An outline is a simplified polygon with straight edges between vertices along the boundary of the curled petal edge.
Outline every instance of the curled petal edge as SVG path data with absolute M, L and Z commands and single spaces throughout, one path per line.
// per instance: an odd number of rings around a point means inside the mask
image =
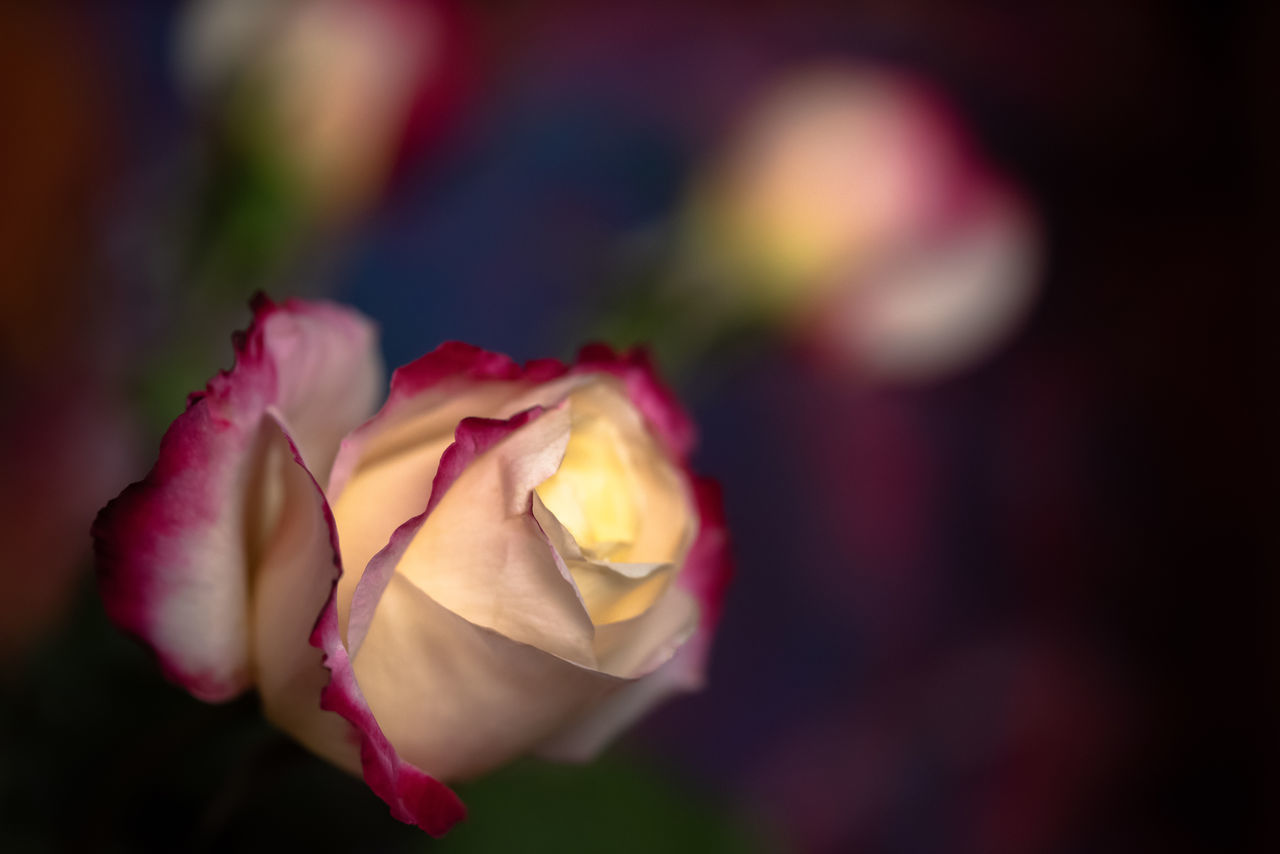
M 338 495 L 352 475 L 360 459 L 363 447 L 370 437 L 389 421 L 393 423 L 416 398 L 448 383 L 527 382 L 533 384 L 556 378 L 566 373 L 564 366 L 555 359 L 533 360 L 521 366 L 504 354 L 488 351 L 463 342 L 447 340 L 434 350 L 395 370 L 392 375 L 388 397 L 378 412 L 344 439 L 330 477 L 328 494 Z
M 336 713 L 353 725 L 358 740 L 362 774 L 369 787 L 388 804 L 393 817 L 408 824 L 413 824 L 432 836 L 440 837 L 467 815 L 465 805 L 449 787 L 400 757 L 381 729 L 359 687 L 348 652 L 342 641 L 337 612 L 337 579 L 342 573 L 334 519 L 326 504 L 326 521 L 330 528 L 335 565 L 338 569 L 329 597 L 310 637 L 310 644 L 323 652 L 323 666 L 330 672 L 330 679 L 320 695 L 320 709 Z M 386 553 L 402 551 L 420 523 L 420 518 L 406 523 L 396 531 L 387 547 L 374 559 L 375 564 L 381 558 L 394 570 L 394 561 L 385 560 Z
M 674 696 L 699 690 L 704 684 L 712 642 L 720 617 L 726 592 L 732 577 L 732 562 L 720 488 L 715 481 L 689 474 L 700 519 L 699 534 L 676 581 L 677 585 L 695 597 L 700 609 L 699 624 L 695 632 L 670 659 L 654 671 L 627 685 L 581 717 L 551 736 L 536 749 L 539 755 L 556 761 L 583 762 L 590 760 L 621 732 L 654 707 Z
M 322 691 L 320 708 L 339 714 L 354 726 L 359 738 L 362 772 L 370 788 L 389 805 L 394 818 L 415 825 L 433 836 L 441 836 L 466 816 L 465 806 L 449 787 L 400 757 L 379 726 L 357 682 L 349 650 L 358 648 L 401 554 L 450 485 L 475 458 L 539 414 L 541 409 L 527 410 L 506 421 L 473 418 L 464 420 L 457 429 L 455 442 L 444 452 L 425 512 L 401 525 L 393 534 L 388 544 L 372 559 L 357 587 L 348 624 L 348 646 L 343 644 L 337 609 L 337 580 L 311 637 L 311 644 L 324 652 L 324 665 L 330 672 L 330 681 Z M 326 513 L 333 535 L 335 562 L 339 561 L 335 526 L 331 513 Z
M 587 345 L 581 349 L 575 362 L 567 371 L 573 374 L 600 372 L 612 375 L 622 381 L 632 402 L 643 415 L 654 431 L 681 460 L 686 460 L 695 445 L 696 432 L 693 422 L 681 405 L 673 392 L 658 376 L 647 349 L 639 348 L 620 353 L 607 345 L 597 343 Z
M 251 304 L 255 315 L 247 331 L 234 333 L 235 365 L 213 377 L 204 390 L 189 394 L 185 411 L 176 418 L 164 435 L 156 463 L 144 479 L 131 485 L 100 511 L 92 527 L 100 593 L 108 615 L 117 626 L 152 648 L 166 677 L 204 701 L 220 702 L 237 696 L 250 686 L 247 613 L 249 569 L 243 553 L 244 529 L 243 508 L 254 479 L 249 467 L 265 412 L 288 390 L 279 388 L 281 370 L 267 326 L 277 314 L 309 318 L 324 335 L 334 334 L 363 346 L 368 326 L 358 314 L 331 303 L 290 300 L 278 305 L 260 294 Z
M 356 586 L 346 629 L 348 654 L 354 654 L 358 649 L 372 620 L 374 611 L 395 570 L 398 558 L 414 534 L 439 503 L 447 490 L 476 458 L 510 434 L 541 414 L 542 409 L 538 407 L 520 413 L 505 421 L 481 418 L 465 418 L 455 430 L 455 441 L 444 452 L 435 476 L 426 509 L 400 526 L 393 534 L 390 543 L 374 556 Z
M 702 614 L 698 634 L 710 637 L 718 626 L 725 596 L 733 575 L 733 564 L 720 484 L 711 479 L 690 474 L 687 475 L 693 485 L 695 502 L 698 509 L 700 524 L 698 535 L 690 549 L 683 568 L 677 579 L 677 583 L 697 598 Z
M 395 420 L 404 407 L 419 396 L 447 383 L 523 382 L 532 386 L 570 375 L 601 373 L 612 375 L 622 382 L 631 401 L 642 414 L 653 431 L 680 460 L 686 460 L 695 443 L 696 432 L 693 422 L 669 387 L 658 376 L 647 351 L 639 348 L 621 353 L 604 344 L 590 344 L 582 348 L 574 362 L 568 366 L 556 359 L 536 359 L 520 365 L 507 356 L 458 341 L 446 341 L 434 350 L 393 371 L 387 400 L 379 411 L 344 440 L 329 481 L 329 495 L 339 494 L 359 462 L 362 446 L 370 433 L 389 420 Z

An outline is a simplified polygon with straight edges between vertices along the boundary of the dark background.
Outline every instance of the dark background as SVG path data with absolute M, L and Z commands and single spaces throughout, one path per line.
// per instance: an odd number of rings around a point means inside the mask
M 1271 850 L 1277 835 L 1267 778 L 1274 745 L 1273 665 L 1274 423 L 1264 421 L 1274 290 L 1261 262 L 1273 251 L 1261 215 L 1273 207 L 1275 8 L 1266 5 L 1134 2 L 678 3 L 483 3 L 464 6 L 466 48 L 447 122 L 399 168 L 379 199 L 268 269 L 251 259 L 196 289 L 183 248 L 219 182 L 197 168 L 217 146 L 217 125 L 179 95 L 173 76 L 173 3 L 4 3 L 0 8 L 0 260 L 4 345 L 0 532 L 4 532 L 3 680 L 0 684 L 0 849 L 19 850 L 241 850 L 309 844 L 324 850 L 601 850 L 1098 852 Z M 181 400 L 230 358 L 227 335 L 247 320 L 250 292 L 326 294 L 362 309 L 380 323 L 392 367 L 454 337 L 524 358 L 569 354 L 605 306 L 634 235 L 669 217 L 734 111 L 779 69 L 830 56 L 872 59 L 927 75 L 950 99 L 986 152 L 1035 202 L 1047 237 L 1042 292 L 1031 318 L 992 359 L 929 383 L 865 383 L 815 367 L 790 345 L 759 344 L 716 355 L 675 378 L 703 430 L 697 466 L 722 481 L 738 566 L 705 692 L 663 707 L 594 766 L 572 770 L 526 762 L 461 790 L 473 817 L 439 844 L 397 824 L 366 788 L 311 758 L 260 723 L 253 700 L 207 708 L 164 683 L 141 649 L 114 634 L 93 596 L 86 531 L 96 507 L 144 471 Z

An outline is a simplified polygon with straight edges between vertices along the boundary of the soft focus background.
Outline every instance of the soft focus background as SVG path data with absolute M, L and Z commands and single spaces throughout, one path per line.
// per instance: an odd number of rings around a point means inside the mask
M 1274 434 L 1263 426 L 1264 325 L 1276 316 L 1275 288 L 1263 282 L 1261 213 L 1277 198 L 1272 68 L 1280 46 L 1275 6 L 1157 2 L 452 2 L 448 0 L 130 0 L 98 2 L 0 3 L 0 392 L 3 475 L 0 479 L 0 851 L 357 851 L 1092 852 L 1276 850 L 1275 795 L 1258 785 L 1274 746 L 1274 585 Z M 307 755 L 260 721 L 253 698 L 211 708 L 166 684 L 145 653 L 108 626 L 94 595 L 87 529 L 98 507 L 148 468 L 165 425 L 230 354 L 229 333 L 248 322 L 247 298 L 256 290 L 342 299 L 377 319 L 392 367 L 455 337 L 522 358 L 570 354 L 584 340 L 647 341 L 703 427 L 697 466 L 722 481 L 738 566 L 705 692 L 667 704 L 593 766 L 567 769 L 528 761 L 461 789 L 472 817 L 439 843 L 395 822 L 366 787 Z

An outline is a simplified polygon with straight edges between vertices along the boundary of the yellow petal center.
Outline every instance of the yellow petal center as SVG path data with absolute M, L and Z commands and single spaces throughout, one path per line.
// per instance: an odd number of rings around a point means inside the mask
M 581 387 L 569 396 L 570 432 L 564 456 L 556 472 L 536 488 L 537 498 L 554 519 L 545 521 L 544 527 L 560 527 L 574 542 L 550 532 L 596 626 L 626 620 L 643 613 L 660 597 L 686 553 L 697 526 L 682 479 L 666 452 L 649 432 L 642 417 L 614 381 L 604 380 Z
M 557 472 L 539 486 L 536 491 L 545 505 L 571 534 L 587 557 L 607 560 L 627 550 L 635 540 L 639 521 L 638 492 L 616 428 L 600 415 L 586 414 L 575 417 L 564 458 Z

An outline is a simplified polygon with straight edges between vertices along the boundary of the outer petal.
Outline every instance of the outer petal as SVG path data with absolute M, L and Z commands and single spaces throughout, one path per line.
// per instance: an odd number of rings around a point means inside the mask
M 414 765 L 402 759 L 388 740 L 365 699 L 358 683 L 339 630 L 335 595 L 331 595 L 311 637 L 311 644 L 323 651 L 325 667 L 329 669 L 332 678 L 321 694 L 321 709 L 335 712 L 354 725 L 358 741 L 363 775 L 372 790 L 388 804 L 394 817 L 436 836 L 442 835 L 466 815 L 465 807 L 452 790 Z M 398 531 L 388 548 L 393 549 L 404 540 Z
M 354 658 L 393 571 L 403 575 L 446 607 L 479 624 L 585 664 L 592 663 L 591 622 L 562 563 L 532 513 L 532 488 L 557 467 L 567 439 L 568 419 L 564 411 L 527 410 L 506 421 L 470 418 L 458 424 L 455 443 L 443 455 L 426 512 L 412 520 L 417 532 L 393 564 L 379 558 L 372 561 L 354 591 L 346 643 Z
M 630 397 L 654 429 L 682 459 L 691 449 L 696 435 L 693 424 L 670 389 L 657 376 L 647 352 L 637 348 L 621 355 L 603 343 L 584 346 L 576 362 L 568 367 L 554 359 L 532 360 L 521 367 L 504 354 L 487 351 L 462 342 L 450 341 L 394 372 L 388 399 L 376 416 L 345 439 L 328 484 L 327 494 L 339 496 L 358 466 L 368 466 L 417 446 L 433 436 L 448 436 L 463 417 L 505 418 L 533 404 L 528 402 L 504 413 L 501 407 L 532 387 L 571 374 L 607 373 L 622 379 Z
M 346 644 L 339 618 L 337 584 L 310 640 L 321 651 L 332 678 L 322 695 L 322 708 L 335 711 L 356 727 L 365 779 L 398 818 L 439 836 L 465 815 L 465 808 L 450 790 L 422 768 L 441 776 L 466 771 L 465 763 L 502 761 L 516 752 L 503 739 L 511 738 L 514 728 L 486 729 L 484 715 L 518 710 L 526 698 L 548 689 L 546 668 L 568 674 L 588 685 L 575 702 L 582 704 L 617 685 L 614 680 L 483 629 L 446 610 L 395 570 L 426 520 L 474 460 L 540 414 L 529 410 L 505 422 L 470 418 L 458 426 L 456 442 L 442 456 L 426 510 L 394 531 L 387 546 L 371 560 L 353 595 Z M 505 669 L 493 667 L 508 658 L 512 649 L 544 669 L 529 680 L 509 680 Z M 472 694 L 480 687 L 480 701 L 460 708 L 456 696 Z M 358 651 L 363 686 L 351 661 Z M 567 695 L 551 688 L 553 696 L 564 702 Z M 505 703 L 493 692 L 512 694 Z M 442 678 L 440 668 L 455 671 Z M 542 723 L 543 731 L 555 724 Z
M 569 438 L 568 411 L 563 406 L 530 418 L 521 416 L 504 423 L 470 418 L 459 425 L 457 447 L 476 453 L 482 449 L 472 437 L 478 429 L 493 435 L 504 428 L 510 434 L 476 457 L 449 485 L 438 477 L 437 488 L 445 487 L 442 497 L 435 499 L 422 527 L 398 563 L 396 571 L 446 609 L 468 621 L 584 666 L 595 666 L 592 623 L 567 570 L 532 513 L 533 487 L 556 471 Z M 523 422 L 516 430 L 508 426 Z
M 303 460 L 324 473 L 341 437 L 373 407 L 380 369 L 370 325 L 357 314 L 330 304 L 293 301 L 277 306 L 262 298 L 255 303 L 255 319 L 247 333 L 235 336 L 236 367 L 215 377 L 204 392 L 193 395 L 162 441 L 159 458 L 151 472 L 103 509 L 93 527 L 101 590 L 108 614 L 120 626 L 153 646 L 167 675 L 204 700 L 224 700 L 237 694 L 249 684 L 248 587 L 254 557 L 269 534 L 255 519 L 269 514 L 273 486 L 257 478 L 264 412 L 273 407 L 294 437 Z
M 728 533 L 720 485 L 714 480 L 690 475 L 700 519 L 699 533 L 686 559 L 685 565 L 677 579 L 677 585 L 691 593 L 698 600 L 702 616 L 699 631 L 709 638 L 719 623 L 725 595 L 733 573 Z
M 442 606 L 397 572 L 385 591 L 354 665 L 357 678 L 382 729 L 402 756 L 441 779 L 464 779 L 476 776 L 531 749 L 568 719 L 582 713 L 622 684 L 621 680 L 573 663 L 470 622 Z
M 604 544 L 609 560 L 623 562 L 677 562 L 682 560 L 694 537 L 696 526 L 687 478 L 665 442 L 658 438 L 630 397 L 625 381 L 611 375 L 594 372 L 577 374 L 572 385 L 561 382 L 574 430 L 561 468 L 550 481 L 538 485 L 539 496 L 567 529 L 582 537 L 577 544 L 589 549 Z M 584 502 L 597 508 L 608 507 L 603 528 L 581 509 Z
M 522 368 L 505 355 L 491 352 L 458 341 L 451 341 L 393 372 L 388 398 L 376 415 L 345 439 L 328 484 L 327 495 L 340 495 L 358 465 L 369 466 L 423 444 L 424 440 L 441 435 L 450 441 L 455 425 L 465 417 L 493 417 L 495 406 L 533 384 L 560 376 L 566 369 L 558 362 L 549 359 L 531 362 Z
M 519 401 L 531 389 L 564 374 L 564 366 L 553 360 L 535 361 L 521 367 L 507 357 L 458 342 L 447 342 L 431 353 L 395 371 L 389 397 L 379 413 L 344 439 L 327 488 L 342 535 L 343 562 L 348 571 L 340 583 L 338 601 L 340 625 L 346 632 L 347 612 L 355 587 L 371 557 L 384 546 L 398 525 L 421 512 L 428 500 L 442 454 L 454 441 L 454 430 L 465 417 L 506 418 L 537 403 Z
M 269 418 L 264 432 L 268 433 L 262 469 L 281 483 L 279 516 L 252 584 L 252 600 L 254 680 L 268 718 L 307 747 L 353 773 L 360 769 L 359 749 L 348 722 L 337 715 L 320 709 L 320 695 L 330 676 L 322 666 L 322 653 L 309 644 L 310 636 L 341 572 L 336 529 L 323 492 L 303 462 L 299 450 L 274 419 Z
M 721 613 L 724 595 L 732 574 L 727 533 L 719 488 L 712 480 L 694 478 L 694 486 L 700 514 L 700 532 L 675 583 L 695 598 L 699 605 L 700 621 L 697 630 L 671 658 L 651 673 L 630 683 L 557 732 L 540 745 L 538 751 L 543 757 L 565 761 L 584 761 L 594 756 L 620 732 L 640 718 L 645 712 L 673 695 L 698 689 L 703 683 L 712 639 Z
M 622 732 L 635 723 L 650 710 L 673 696 L 698 689 L 702 683 L 702 675 L 698 660 L 704 656 L 696 649 L 701 633 L 694 636 L 657 670 L 626 685 L 550 736 L 538 746 L 536 754 L 546 759 L 563 762 L 585 762 L 592 759 Z
M 696 431 L 692 421 L 682 408 L 674 394 L 657 375 L 648 352 L 639 348 L 620 354 L 604 344 L 592 344 L 584 347 L 570 370 L 572 374 L 595 373 L 607 373 L 618 377 L 622 380 L 633 403 L 643 414 L 650 425 L 680 459 L 684 460 L 692 450 L 696 439 Z

